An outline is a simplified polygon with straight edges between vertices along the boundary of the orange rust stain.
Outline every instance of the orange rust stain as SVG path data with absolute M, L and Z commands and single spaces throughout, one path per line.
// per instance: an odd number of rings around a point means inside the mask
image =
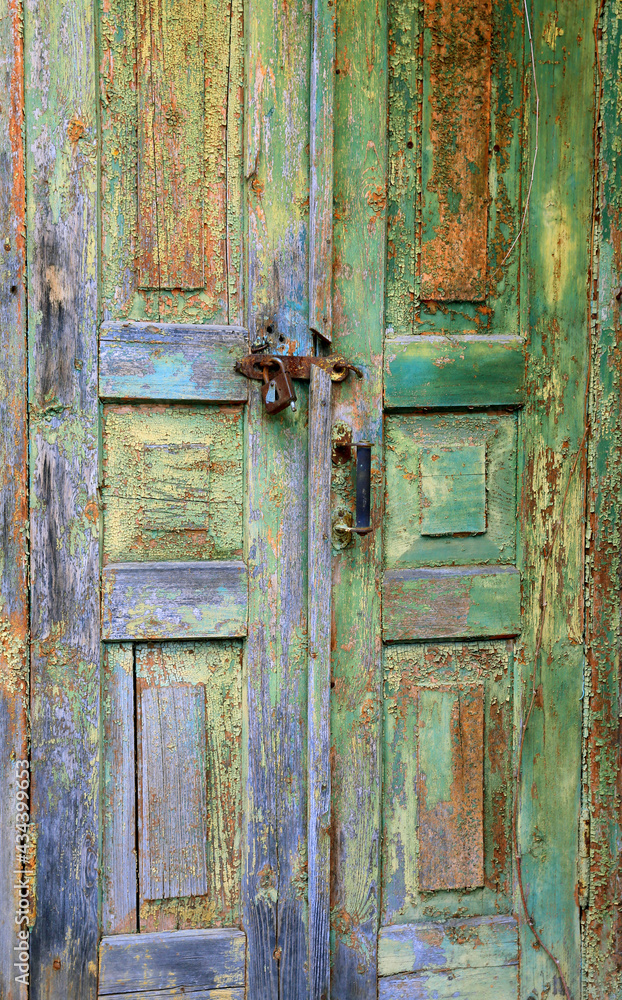
M 476 301 L 485 298 L 487 244 L 488 196 L 488 149 L 490 122 L 492 13 L 490 0 L 476 0 L 472 3 L 455 3 L 451 0 L 424 0 L 424 22 L 429 44 L 428 56 L 430 71 L 428 103 L 424 110 L 432 153 L 430 172 L 423 190 L 423 235 L 421 255 L 421 296 L 423 300 L 448 301 Z
M 69 122 L 67 132 L 69 139 L 72 144 L 76 144 L 83 136 L 86 130 L 86 126 L 79 118 L 75 117 Z

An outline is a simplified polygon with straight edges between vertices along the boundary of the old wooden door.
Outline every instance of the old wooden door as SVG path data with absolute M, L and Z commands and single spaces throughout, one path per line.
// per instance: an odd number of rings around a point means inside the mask
M 426 0 L 296 2 L 173 0 L 27 0 L 24 23 L 30 415 L 32 852 L 19 860 L 31 888 L 30 991 L 38 998 L 210 996 L 272 1000 L 455 997 L 512 1000 L 579 995 L 581 918 L 587 895 L 579 848 L 582 808 L 583 579 L 589 256 L 592 226 L 593 4 Z M 258 385 L 235 370 L 252 345 L 266 353 L 319 358 L 336 351 L 354 367 L 336 382 L 319 363 L 296 386 L 298 407 L 267 416 Z M 371 444 L 369 531 L 355 532 L 360 442 Z M 27 752 L 25 710 L 11 724 L 18 759 Z M 23 629 L 13 657 L 17 679 L 26 659 Z M 15 554 L 17 595 L 24 591 L 23 559 Z M 22 985 L 5 979 L 7 998 L 24 997 Z

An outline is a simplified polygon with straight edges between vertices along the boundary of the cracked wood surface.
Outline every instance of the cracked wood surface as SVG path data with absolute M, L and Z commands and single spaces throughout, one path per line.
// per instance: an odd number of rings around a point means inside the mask
M 23 770 L 17 775 L 16 762 L 28 758 L 27 731 L 28 687 L 28 587 L 27 562 L 28 476 L 25 259 L 25 181 L 23 143 L 23 44 L 21 3 L 13 0 L 5 4 L 0 23 L 0 266 L 0 535 L 3 544 L 0 559 L 0 995 L 9 1000 L 25 1000 L 27 987 L 17 982 L 13 965 L 18 929 L 25 929 L 28 924 L 15 925 L 19 897 L 14 873 L 28 863 L 29 852 L 22 855 L 17 851 L 17 797 Z
M 25 7 L 25 141 L 28 152 L 27 209 L 30 444 L 32 813 L 38 834 L 36 874 L 37 918 L 31 936 L 31 997 L 95 999 L 97 984 L 99 801 L 99 697 L 100 689 L 97 341 L 97 293 L 98 271 L 96 61 L 95 9 L 87 0 L 27 0 Z

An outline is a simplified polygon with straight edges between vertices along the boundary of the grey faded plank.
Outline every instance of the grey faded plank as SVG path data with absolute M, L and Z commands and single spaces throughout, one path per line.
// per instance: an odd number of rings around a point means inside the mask
M 105 996 L 153 990 L 243 988 L 245 984 L 245 959 L 246 935 L 237 929 L 210 929 L 151 933 L 136 935 L 121 935 L 103 938 L 100 946 L 99 965 L 99 996 Z
M 310 176 L 309 271 L 309 327 L 330 343 L 332 336 L 333 209 L 334 79 L 336 6 L 328 0 L 313 0 L 312 10 L 313 28 L 312 42 L 310 98 Z
M 15 980 L 20 971 L 13 968 L 18 931 L 28 925 L 14 923 L 19 900 L 14 873 L 28 863 L 28 843 L 25 858 L 16 851 L 17 781 L 27 780 L 28 772 L 18 779 L 16 762 L 27 758 L 27 670 L 28 599 L 27 586 L 27 452 L 26 311 L 25 284 L 25 186 L 23 151 L 23 55 L 22 6 L 17 0 L 7 0 L 0 18 L 0 232 L 3 244 L 0 254 L 0 536 L 3 542 L 0 563 L 0 995 L 7 1000 L 25 1000 L 28 986 Z
M 98 224 L 97 197 L 97 66 L 96 9 L 90 0 L 25 0 L 24 11 L 25 95 L 25 147 L 29 154 L 27 181 L 27 218 L 30 450 L 32 817 L 37 829 L 37 917 L 32 931 L 31 996 L 58 1000 L 70 997 L 93 1000 L 97 987 L 99 796 L 99 699 L 100 685 L 97 340 Z
M 207 831 L 205 716 L 205 690 L 203 685 L 175 684 L 168 686 L 151 686 L 142 678 L 137 683 L 138 808 L 139 820 L 138 842 L 140 901 L 204 895 L 207 891 L 206 849 Z
M 462 638 L 488 636 L 513 636 L 519 634 L 521 626 L 520 612 L 521 608 L 520 574 L 515 567 L 490 567 L 486 566 L 385 571 L 383 587 L 383 637 L 386 642 L 446 638 Z
M 235 371 L 235 362 L 247 353 L 247 332 L 243 327 L 188 324 L 145 323 L 147 322 L 103 322 L 100 332 L 100 364 L 99 391 L 102 399 L 151 399 L 174 400 L 247 401 L 248 381 Z
M 453 919 L 442 922 L 431 922 L 386 926 L 380 929 L 378 945 L 378 976 L 387 976 L 432 970 L 514 965 L 518 963 L 518 927 L 514 916 L 506 915 L 495 917 L 479 917 L 467 919 Z
M 246 635 L 247 626 L 247 572 L 243 562 L 213 561 L 209 562 L 125 563 L 112 564 L 104 568 L 102 583 L 102 636 L 104 640 L 138 640 L 183 638 L 234 637 Z
M 480 968 L 461 968 L 442 971 L 433 971 L 404 976 L 379 979 L 378 1000 L 480 1000 L 484 997 L 494 997 L 494 1000 L 516 1000 L 518 993 L 518 971 L 516 966 Z
M 170 990 L 145 991 L 126 993 L 107 994 L 109 1000 L 245 1000 L 245 990 L 242 988 L 206 990 L 200 989 L 196 990 L 192 989 L 183 988 Z
M 309 761 L 308 884 L 309 926 L 309 964 L 310 1000 L 322 1000 L 330 995 L 330 831 L 331 827 L 330 732 L 331 616 L 331 433 L 331 380 L 329 374 L 314 366 L 311 377 L 309 412 L 309 490 L 308 587 L 309 639 L 308 684 L 308 757 Z
M 134 690 L 134 652 L 131 643 L 105 646 L 103 661 L 102 716 L 102 926 L 105 934 L 129 933 L 137 930 L 136 824 L 135 801 Z
M 384 386 L 385 406 L 389 408 L 415 407 L 452 408 L 458 406 L 517 406 L 523 403 L 524 361 L 524 344 L 522 338 L 513 336 L 492 336 L 463 335 L 450 338 L 441 336 L 407 337 L 387 340 L 385 345 Z

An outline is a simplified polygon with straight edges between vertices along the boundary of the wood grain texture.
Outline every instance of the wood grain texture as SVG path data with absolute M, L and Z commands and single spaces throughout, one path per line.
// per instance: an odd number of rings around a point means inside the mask
M 622 96 L 622 24 L 605 4 L 598 29 L 603 34 L 599 46 L 603 89 L 600 122 L 600 160 L 597 165 L 597 239 L 594 261 L 597 301 L 591 301 L 592 357 L 590 471 L 588 500 L 589 522 L 586 633 L 587 652 L 586 695 L 589 700 L 584 810 L 589 803 L 589 854 L 579 878 L 579 893 L 585 903 L 584 994 L 589 1000 L 622 994 L 622 853 L 618 848 L 622 835 L 622 767 L 620 629 L 621 598 L 620 587 L 621 552 L 619 542 L 622 483 L 621 442 L 622 433 L 620 347 L 622 336 L 621 304 L 617 296 L 622 283 L 622 227 L 620 135 L 619 107 Z
M 521 337 L 465 335 L 453 338 L 433 336 L 392 339 L 386 342 L 385 359 L 384 396 L 386 408 L 415 407 L 453 408 L 463 406 L 517 406 L 523 403 L 524 361 L 524 343 Z
M 328 341 L 332 341 L 333 212 L 334 79 L 335 69 L 335 26 L 336 10 L 332 0 L 313 0 L 312 13 L 312 44 L 310 92 L 310 168 L 309 283 L 309 328 Z
M 518 989 L 518 972 L 516 966 L 505 966 L 500 967 L 452 969 L 447 971 L 429 972 L 408 976 L 383 978 L 379 982 L 378 1000 L 480 1000 L 481 997 L 494 996 L 496 1000 L 516 1000 Z
M 136 787 L 134 677 L 134 651 L 131 643 L 104 646 L 102 683 L 102 929 L 104 934 L 132 933 L 138 930 L 136 903 L 137 899 Z
M 521 596 L 520 575 L 514 567 L 455 567 L 443 569 L 389 570 L 384 573 L 383 596 L 383 637 L 386 642 L 422 640 L 436 638 L 459 638 L 518 635 L 521 630 Z
M 458 685 L 419 690 L 418 695 L 418 711 L 417 740 L 418 760 L 419 884 L 423 892 L 453 889 L 471 889 L 484 885 L 484 699 L 482 686 L 466 687 Z
M 137 679 L 137 705 L 138 845 L 140 900 L 164 900 L 186 896 L 199 896 L 207 893 L 206 853 L 207 825 L 205 738 L 205 686 L 176 683 L 166 687 L 148 685 Z
M 523 471 L 519 504 L 520 568 L 522 572 L 523 628 L 516 655 L 522 685 L 517 718 L 522 719 L 533 690 L 532 672 L 541 616 L 546 608 L 535 682 L 538 697 L 525 739 L 519 801 L 518 848 L 522 857 L 522 875 L 531 912 L 546 944 L 560 963 L 572 996 L 580 991 L 580 920 L 576 893 L 581 760 L 581 734 L 584 661 L 584 593 L 577 581 L 584 581 L 585 519 L 585 455 L 575 460 L 585 432 L 588 347 L 588 305 L 586 283 L 592 203 L 592 167 L 589 155 L 578 164 L 576 151 L 593 149 L 594 48 L 577 40 L 595 16 L 596 3 L 570 3 L 562 14 L 552 2 L 535 4 L 532 23 L 550 26 L 533 32 L 540 101 L 540 142 L 526 228 L 531 233 L 525 261 L 526 300 L 523 326 L 530 334 L 519 465 Z M 521 921 L 521 992 L 540 992 L 556 982 L 557 970 L 541 949 L 535 950 L 529 928 Z M 563 55 L 557 29 L 563 30 L 566 47 Z M 557 540 L 548 552 L 555 531 Z
M 423 100 L 421 295 L 423 300 L 446 301 L 481 301 L 486 295 L 489 130 L 490 123 L 492 0 L 456 4 L 450 0 L 427 0 L 424 4 L 424 47 Z
M 204 5 L 187 0 L 137 0 L 136 10 L 137 22 L 138 182 L 138 206 L 141 288 L 203 288 L 203 205 L 204 163 L 202 153 L 204 134 Z
M 187 1000 L 235 1000 L 245 1000 L 245 990 L 242 988 L 206 990 L 200 989 L 188 989 L 183 988 L 170 990 L 168 989 L 152 991 L 128 992 L 107 994 L 108 1000 Z
M 187 990 L 184 986 L 179 989 L 168 989 L 152 991 L 152 990 L 136 992 L 107 994 L 108 1000 L 187 1000 L 235 1000 L 245 1000 L 245 992 L 244 988 L 206 989 L 193 989 Z
M 334 181 L 335 193 L 333 327 L 333 346 L 365 371 L 363 380 L 348 379 L 335 393 L 334 418 L 352 428 L 352 440 L 372 441 L 371 504 L 373 531 L 333 556 L 332 694 L 331 719 L 332 762 L 331 919 L 332 944 L 331 987 L 333 1000 L 371 1000 L 376 997 L 376 955 L 379 914 L 379 868 L 381 757 L 380 741 L 382 674 L 380 628 L 382 465 L 382 346 L 386 217 L 387 11 L 383 1 L 372 9 L 362 0 L 339 7 L 336 59 Z M 332 507 L 354 512 L 353 465 L 333 466 Z
M 442 923 L 431 922 L 390 926 L 381 928 L 378 948 L 379 976 L 386 976 L 431 970 L 495 967 L 518 964 L 518 926 L 515 917 L 509 916 L 478 917 L 466 919 L 451 919 Z
M 310 1000 L 322 1000 L 330 996 L 330 838 L 331 816 L 330 714 L 331 646 L 331 523 L 330 498 L 331 476 L 331 380 L 329 374 L 314 366 L 311 375 L 309 410 L 309 531 L 308 578 L 309 640 L 308 683 L 308 749 L 309 771 L 308 785 L 309 807 L 308 834 L 309 970 Z
M 448 921 L 447 934 L 452 937 L 452 919 L 457 913 L 478 919 L 512 911 L 512 865 L 510 829 L 513 713 L 512 694 L 514 679 L 511 641 L 407 643 L 384 647 L 383 807 L 382 924 L 380 947 L 383 933 L 391 934 L 390 924 L 438 922 L 438 927 L 429 942 L 437 942 L 442 921 Z M 448 858 L 447 870 L 455 872 L 460 856 L 459 823 L 470 819 L 469 812 L 476 802 L 484 821 L 476 820 L 474 831 L 484 838 L 473 845 L 474 856 L 483 853 L 483 876 L 477 889 L 439 888 L 431 893 L 422 889 L 423 862 L 443 850 L 444 837 L 456 836 L 456 856 Z M 474 692 L 478 697 L 483 691 L 483 729 L 476 740 L 463 739 L 462 745 L 453 740 L 451 713 L 456 710 L 456 698 Z M 440 825 L 420 816 L 420 803 L 428 805 L 428 772 L 438 799 L 432 811 L 455 795 L 455 808 Z M 451 788 L 453 782 L 460 786 L 477 775 L 472 798 L 460 799 Z M 464 760 L 466 773 L 461 773 L 460 760 Z M 403 967 L 388 974 L 412 970 Z M 445 718 L 437 709 L 448 708 Z
M 138 800 L 142 813 L 140 825 L 140 925 L 141 933 L 234 925 L 240 920 L 242 689 L 242 646 L 240 642 L 217 642 L 148 644 L 136 646 L 139 769 Z M 161 724 L 153 726 L 156 703 Z
M 99 394 L 101 399 L 174 400 L 247 401 L 247 380 L 235 372 L 235 362 L 247 353 L 247 332 L 245 328 L 194 324 L 135 323 L 126 321 L 103 323 L 100 330 Z
M 99 996 L 136 992 L 142 995 L 149 990 L 176 990 L 244 988 L 245 982 L 244 966 L 246 941 L 244 933 L 236 929 L 206 929 L 106 937 L 102 939 L 99 956 Z
M 15 765 L 28 757 L 27 735 L 28 679 L 28 582 L 27 573 L 28 469 L 26 314 L 25 279 L 25 183 L 23 141 L 23 44 L 21 3 L 12 0 L 5 4 L 0 22 L 0 230 L 3 236 L 0 251 L 0 535 L 3 541 L 0 562 L 0 995 L 7 1000 L 25 1000 L 27 987 L 16 981 L 13 966 L 18 930 L 27 926 L 14 924 L 19 902 L 15 874 L 28 859 L 17 850 L 17 792 L 28 771 Z M 26 839 L 19 842 L 28 849 Z
M 104 562 L 135 562 L 240 559 L 243 545 L 244 413 L 242 406 L 215 406 L 160 404 L 107 404 L 103 410 L 102 433 L 103 452 Z
M 104 641 L 123 641 L 244 636 L 247 630 L 248 585 L 246 567 L 242 562 L 215 562 L 187 563 L 126 563 L 112 564 L 104 568 L 102 576 L 102 637 Z
M 38 832 L 36 878 L 37 917 L 31 936 L 31 996 L 54 999 L 72 996 L 94 1000 L 97 986 L 99 802 L 99 701 L 100 697 L 97 352 L 97 281 L 98 275 L 97 196 L 96 45 L 94 5 L 83 1 L 27 0 L 24 13 L 26 149 L 31 151 L 27 183 L 27 217 L 30 443 L 32 817 Z
M 104 319 L 180 320 L 187 322 L 241 323 L 242 315 L 242 130 L 244 39 L 242 0 L 224 4 L 211 0 L 199 5 L 180 0 L 165 4 L 150 0 L 140 4 L 144 27 L 140 27 L 134 0 L 113 0 L 101 13 L 102 224 L 102 296 Z M 144 99 L 141 108 L 142 140 L 153 132 L 159 147 L 146 150 L 147 160 L 160 170 L 159 207 L 168 209 L 178 198 L 182 210 L 179 217 L 160 218 L 162 228 L 159 237 L 165 245 L 165 234 L 176 243 L 178 277 L 194 281 L 201 277 L 200 285 L 189 290 L 140 288 L 141 228 L 157 217 L 153 214 L 140 221 L 138 190 L 139 160 L 139 88 Z M 148 104 L 152 80 L 146 59 L 153 47 L 157 104 Z M 194 212 L 196 225 L 183 229 Z M 166 23 L 157 21 L 157 14 L 166 15 Z M 143 195 L 156 197 L 147 187 Z M 185 34 L 190 47 L 184 52 Z M 145 68 L 137 75 L 137 63 Z
M 249 631 L 247 649 L 248 759 L 245 784 L 244 926 L 248 936 L 248 992 L 259 1000 L 308 994 L 308 946 L 306 885 L 307 787 L 306 732 L 308 614 L 307 610 L 307 526 L 308 508 L 307 389 L 300 387 L 296 414 L 288 408 L 276 417 L 264 414 L 258 384 L 251 385 L 248 420 L 248 513 Z M 251 0 L 246 6 L 246 140 L 248 293 L 247 304 L 250 339 L 267 336 L 273 353 L 312 355 L 314 342 L 308 327 L 309 303 L 308 236 L 311 8 L 297 3 L 276 7 L 268 0 Z

